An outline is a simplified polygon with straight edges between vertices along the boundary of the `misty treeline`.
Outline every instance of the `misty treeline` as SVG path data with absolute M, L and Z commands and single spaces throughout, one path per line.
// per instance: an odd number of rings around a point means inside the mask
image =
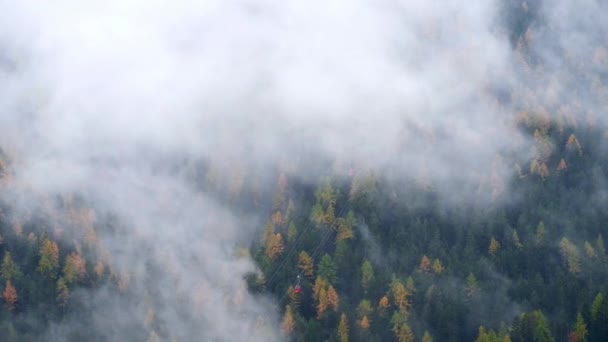
M 8 127 L 0 155 L 0 281 L 1 287 L 0 336 L 3 341 L 126 340 L 150 341 L 231 340 L 235 339 L 317 341 L 608 341 L 608 257 L 604 240 L 607 236 L 608 137 L 605 108 L 608 103 L 608 55 L 605 26 L 593 27 L 604 8 L 591 0 L 574 12 L 566 2 L 544 8 L 541 1 L 498 1 L 510 43 L 508 57 L 486 34 L 484 24 L 465 25 L 487 11 L 484 5 L 449 5 L 453 12 L 413 5 L 432 21 L 410 27 L 415 54 L 380 53 L 364 44 L 392 47 L 396 42 L 382 34 L 385 15 L 373 16 L 345 45 L 364 43 L 362 63 L 349 64 L 350 52 L 319 61 L 296 55 L 295 76 L 277 66 L 277 87 L 294 86 L 286 92 L 271 92 L 264 97 L 288 98 L 281 104 L 250 100 L 251 89 L 242 90 L 230 57 L 247 55 L 223 42 L 225 26 L 214 27 L 221 34 L 203 39 L 212 48 L 197 50 L 183 36 L 167 45 L 157 31 L 140 28 L 173 26 L 173 21 L 126 25 L 123 39 L 99 40 L 99 50 L 82 49 L 82 40 L 58 39 L 71 30 L 56 18 L 39 27 L 43 34 L 30 62 L 19 63 L 20 50 L 1 57 L 7 76 L 16 70 L 18 86 L 2 88 L 27 110 L 0 116 Z M 422 62 L 425 72 L 400 75 L 419 86 L 410 97 L 429 97 L 429 105 L 406 98 L 401 91 L 374 92 L 378 85 L 400 80 L 389 77 L 402 67 L 383 69 L 387 56 L 404 58 L 409 72 Z M 380 76 L 369 79 L 357 101 L 351 99 L 351 78 L 340 75 L 329 91 L 319 85 L 330 78 L 315 78 L 316 64 L 323 75 L 329 67 L 344 63 L 342 73 L 364 78 L 365 69 Z M 321 46 L 332 48 L 352 28 L 315 21 L 304 14 L 302 32 L 324 24 L 311 41 L 302 40 L 304 51 L 331 32 Z M 249 6 L 226 23 L 242 22 L 247 35 L 236 29 L 231 43 L 249 42 L 260 6 Z M 47 109 L 37 81 L 26 82 L 43 69 L 59 79 Z M 212 86 L 199 92 L 197 63 L 211 53 L 209 68 L 227 67 L 210 82 Z M 221 113 L 198 126 L 200 113 L 178 106 L 191 107 L 210 101 L 207 110 Z M 117 69 L 82 76 L 104 54 Z M 246 128 L 258 117 L 247 112 L 251 104 L 253 114 L 266 108 L 288 114 L 262 118 L 255 128 Z M 168 46 L 182 46 L 193 55 L 170 54 L 154 60 Z M 106 27 L 94 25 L 76 36 L 87 42 Z M 305 38 L 297 28 L 293 36 L 252 36 L 260 41 Z M 148 42 L 141 55 L 128 49 L 132 38 Z M 194 92 L 196 100 L 165 91 L 177 83 L 184 86 L 175 92 Z M 373 6 L 361 3 L 351 14 L 363 19 Z M 130 64 L 123 64 L 122 48 L 134 53 Z M 292 123 L 295 129 L 288 137 L 272 135 L 293 129 L 281 123 Z M 444 61 L 451 67 L 464 66 L 463 71 L 441 70 Z M 236 91 L 236 98 L 217 93 Z M 46 67 L 27 69 L 36 62 Z M 232 107 L 223 102 L 246 102 Z
M 607 213 L 603 208 L 605 201 L 597 191 L 598 182 L 606 177 L 608 161 L 598 143 L 607 139 L 605 132 L 596 130 L 592 124 L 576 121 L 576 128 L 545 117 L 522 113 L 517 125 L 532 135 L 538 155 L 527 164 L 519 165 L 498 157 L 496 163 L 512 164 L 514 177 L 509 186 L 511 193 L 502 192 L 505 185 L 493 181 L 491 166 L 472 190 L 475 196 L 487 201 L 485 206 L 472 205 L 463 192 L 461 204 L 443 205 L 433 189 L 432 181 L 423 176 L 407 183 L 380 177 L 371 172 L 355 171 L 353 176 L 324 178 L 315 187 L 289 180 L 289 176 L 281 173 L 274 198 L 274 210 L 264 228 L 261 241 L 251 249 L 264 273 L 250 279 L 252 289 L 274 292 L 284 311 L 282 332 L 294 340 L 421 341 L 604 341 L 608 338 L 607 261 L 605 242 Z M 294 291 L 298 275 L 302 275 L 301 294 Z

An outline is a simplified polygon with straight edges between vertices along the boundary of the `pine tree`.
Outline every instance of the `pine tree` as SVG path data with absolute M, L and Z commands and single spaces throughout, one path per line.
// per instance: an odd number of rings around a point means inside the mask
M 474 274 L 472 272 L 468 274 L 467 281 L 467 296 L 469 297 L 473 297 L 477 291 L 477 280 Z
M 57 301 L 60 307 L 65 308 L 67 305 L 69 300 L 70 294 L 67 284 L 63 277 L 62 277 L 58 279 L 56 287 L 57 295 Z
M 295 223 L 291 221 L 288 225 L 287 234 L 288 242 L 291 243 L 295 240 L 297 233 L 297 229 Z
M 336 272 L 336 267 L 331 257 L 326 253 L 321 259 L 318 266 L 317 274 L 327 281 L 328 283 L 332 284 L 335 282 Z
M 604 300 L 602 293 L 598 293 L 594 299 L 591 306 L 590 311 L 592 320 L 596 320 L 599 316 L 599 314 L 601 311 Z
M 373 309 L 369 300 L 365 299 L 363 299 L 359 304 L 357 308 L 357 312 L 360 319 L 365 316 L 369 316 L 373 313 Z
M 599 234 L 597 239 L 596 242 L 597 251 L 600 257 L 601 255 L 601 257 L 605 256 L 606 252 L 602 235 L 600 234 Z
M 365 260 L 362 265 L 361 270 L 362 276 L 361 283 L 363 288 L 366 294 L 374 280 L 374 273 L 373 268 L 370 262 L 366 260 Z
M 576 321 L 573 326 L 573 330 L 570 332 L 569 337 L 569 341 L 574 342 L 586 342 L 588 333 L 587 330 L 587 325 L 586 325 L 582 316 L 581 313 L 578 313 Z

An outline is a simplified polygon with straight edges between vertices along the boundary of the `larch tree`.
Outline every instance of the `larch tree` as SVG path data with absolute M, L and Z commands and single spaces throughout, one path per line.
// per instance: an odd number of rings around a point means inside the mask
M 444 270 L 444 268 L 440 260 L 439 259 L 435 259 L 433 262 L 432 267 L 433 272 L 438 275 L 442 273 Z
M 370 327 L 370 322 L 367 316 L 362 316 L 364 317 L 360 319 L 358 323 L 360 329 L 364 331 L 368 330 Z
M 337 331 L 338 339 L 340 342 L 348 342 L 349 338 L 349 333 L 348 320 L 345 313 L 342 313 L 339 324 L 338 325 Z
M 313 298 L 316 300 L 318 300 L 321 289 L 325 289 L 327 287 L 327 283 L 322 277 L 318 276 L 317 276 L 315 280 L 315 282 L 313 286 Z
M 409 276 L 406 280 L 405 286 L 406 288 L 412 296 L 416 291 L 416 288 L 414 278 L 413 280 L 412 276 Z
M 279 227 L 283 225 L 283 217 L 281 213 L 281 211 L 277 210 L 272 216 L 271 220 L 275 226 Z
M 501 247 L 499 242 L 493 237 L 492 236 L 488 249 L 488 253 L 493 256 L 494 256 L 500 248 Z
M 585 241 L 584 246 L 585 253 L 589 258 L 593 258 L 597 257 L 597 255 L 594 248 L 592 246 L 588 241 Z
M 575 245 L 571 243 L 568 239 L 564 237 L 560 242 L 560 251 L 565 260 L 569 272 L 575 274 L 579 273 L 581 271 L 580 258 L 578 251 Z
M 433 339 L 431 335 L 428 331 L 425 331 L 422 338 L 422 342 L 433 342 Z
M 286 308 L 283 318 L 281 326 L 281 330 L 284 335 L 289 336 L 293 331 L 295 327 L 295 320 L 294 318 L 292 309 L 290 305 L 287 305 Z
M 318 294 L 317 307 L 317 319 L 321 319 L 326 311 L 328 306 L 328 297 L 327 292 L 325 288 L 321 288 Z
M 352 211 L 349 211 L 348 215 L 344 218 L 339 218 L 337 221 L 337 228 L 336 243 L 349 239 L 353 238 L 354 234 L 353 233 L 353 228 L 355 221 L 354 215 Z
M 536 229 L 536 242 L 537 244 L 541 244 L 544 240 L 545 232 L 545 226 L 543 221 L 540 221 Z
M 422 256 L 419 267 L 419 270 L 424 273 L 429 273 L 431 270 L 431 260 L 425 255 Z
M 314 261 L 306 251 L 303 251 L 299 253 L 298 260 L 298 266 L 301 271 L 306 277 L 311 278 L 313 277 L 314 269 Z
M 567 170 L 568 166 L 565 160 L 562 158 L 558 164 L 556 170 L 558 174 L 559 174 Z
M 73 252 L 66 257 L 65 263 L 63 271 L 65 280 L 68 284 L 72 283 L 76 279 L 82 280 L 86 274 L 86 262 L 84 258 L 77 253 Z
M 389 299 L 387 295 L 384 295 L 379 301 L 378 308 L 378 312 L 381 316 L 385 315 L 387 311 L 390 304 Z
M 97 278 L 97 279 L 101 279 L 103 276 L 105 272 L 105 267 L 104 263 L 100 260 L 98 260 L 95 265 L 93 270 Z
M 414 336 L 412 331 L 408 324 L 404 322 L 404 323 L 401 324 L 396 332 L 396 336 L 398 341 L 401 342 L 413 342 L 414 340 Z
M 338 311 L 339 301 L 339 297 L 336 291 L 333 286 L 330 285 L 327 290 L 327 301 L 328 307 L 333 309 L 333 310 L 337 312 Z
M 284 247 L 282 235 L 280 233 L 276 233 L 270 238 L 269 239 L 266 246 L 266 255 L 272 260 L 273 260 L 280 255 L 283 251 Z
M 53 280 L 56 276 L 57 270 L 59 267 L 59 250 L 58 246 L 55 242 L 45 238 L 42 244 L 40 251 L 40 258 L 38 266 L 38 271 L 49 278 Z
M 409 312 L 409 308 L 410 304 L 409 299 L 409 293 L 405 286 L 397 279 L 393 279 L 391 286 L 391 291 L 395 303 L 399 309 L 406 317 Z
M 18 298 L 17 296 L 17 292 L 15 288 L 12 284 L 10 280 L 7 280 L 5 288 L 2 294 L 7 307 L 11 311 L 15 309 L 16 303 Z
M 577 152 L 580 157 L 583 153 L 581 145 L 578 140 L 574 134 L 571 134 L 568 139 L 566 144 L 566 148 L 568 151 L 572 151 Z
M 513 230 L 512 239 L 513 239 L 513 243 L 517 249 L 522 249 L 523 247 L 523 245 L 520 240 L 517 230 Z
M 3 260 L 1 270 L 0 270 L 2 278 L 6 281 L 10 281 L 12 279 L 20 275 L 21 273 L 18 267 L 12 258 L 10 252 L 6 251 Z

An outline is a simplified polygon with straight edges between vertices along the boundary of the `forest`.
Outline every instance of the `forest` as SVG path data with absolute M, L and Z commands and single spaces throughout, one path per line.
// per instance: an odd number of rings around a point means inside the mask
M 22 125 L 24 139 L 41 143 L 32 150 L 4 144 L 4 131 L 0 131 L 0 331 L 1 341 L 228 341 L 250 337 L 252 341 L 340 341 L 608 342 L 608 233 L 608 51 L 606 27 L 598 28 L 597 37 L 580 38 L 588 27 L 578 21 L 577 36 L 560 37 L 558 25 L 542 15 L 543 1 L 500 1 L 500 33 L 506 36 L 509 56 L 507 80 L 485 75 L 450 106 L 421 107 L 440 112 L 439 119 L 399 113 L 400 126 L 391 150 L 369 148 L 370 154 L 326 152 L 323 139 L 269 140 L 265 125 L 282 125 L 279 114 L 247 131 L 229 113 L 250 109 L 220 105 L 221 119 L 208 125 L 200 142 L 180 130 L 194 125 L 183 113 L 157 132 L 155 117 L 138 117 L 133 140 L 120 135 L 96 136 L 74 149 L 63 135 L 73 126 L 51 125 L 27 111 L 33 121 Z M 338 127 L 329 141 L 344 139 L 363 151 L 375 141 L 355 141 L 360 136 L 380 139 L 383 134 Z M 156 103 L 140 88 L 133 93 L 146 99 L 125 108 L 154 112 Z M 463 110 L 472 112 L 462 126 L 450 127 L 451 111 Z M 446 41 L 425 22 L 423 44 Z M 181 98 L 167 97 L 157 107 L 182 110 Z M 57 129 L 61 137 L 46 147 L 42 128 Z M 112 81 L 112 96 L 75 108 L 84 110 L 116 99 Z M 216 77 L 219 92 L 239 88 Z M 462 61 L 481 51 L 468 51 L 451 59 Z M 569 39 L 585 48 L 568 50 L 563 42 Z M 80 126 L 103 132 L 102 121 Z M 490 121 L 479 121 L 478 109 L 489 112 Z M 478 119 L 484 132 L 469 139 L 468 133 L 479 128 Z M 35 83 L 25 97 L 39 96 Z M 0 48 L 0 76 L 4 76 L 3 52 Z M 235 96 L 237 102 L 253 96 L 247 92 Z M 491 141 L 492 134 L 503 138 L 501 144 Z M 185 71 L 170 63 L 169 72 Z M 246 13 L 264 12 L 253 5 Z M 183 107 L 200 105 L 199 98 Z M 191 91 L 189 83 L 178 91 Z M 320 103 L 328 99 L 315 93 Z M 8 95 L 14 88 L 2 87 Z M 129 84 L 116 93 L 136 86 Z

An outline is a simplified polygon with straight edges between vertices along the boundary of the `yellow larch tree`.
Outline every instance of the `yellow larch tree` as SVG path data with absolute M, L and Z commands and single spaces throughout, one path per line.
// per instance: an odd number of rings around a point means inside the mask
M 337 332 L 338 338 L 340 342 L 348 342 L 349 338 L 349 333 L 348 320 L 346 316 L 346 314 L 342 313 L 338 327 Z
M 433 262 L 432 267 L 434 273 L 438 275 L 442 273 L 444 270 L 444 268 L 440 260 L 439 259 L 435 259 Z
M 501 247 L 499 242 L 493 237 L 492 237 L 489 244 L 488 251 L 490 255 L 494 256 L 500 248 Z
M 333 286 L 330 285 L 328 289 L 327 290 L 327 301 L 328 307 L 332 308 L 333 310 L 337 312 L 339 303 L 339 297 L 336 291 Z
M 422 256 L 419 267 L 419 270 L 424 273 L 429 273 L 431 269 L 431 260 L 425 255 Z
M 291 306 L 287 305 L 286 310 L 284 314 L 281 326 L 281 330 L 283 334 L 287 336 L 291 334 L 293 332 L 295 325 L 295 320 L 293 316 L 293 312 Z
M 313 278 L 314 268 L 314 261 L 306 251 L 303 251 L 299 253 L 298 260 L 298 266 L 301 271 L 302 271 L 303 275 L 309 278 Z

